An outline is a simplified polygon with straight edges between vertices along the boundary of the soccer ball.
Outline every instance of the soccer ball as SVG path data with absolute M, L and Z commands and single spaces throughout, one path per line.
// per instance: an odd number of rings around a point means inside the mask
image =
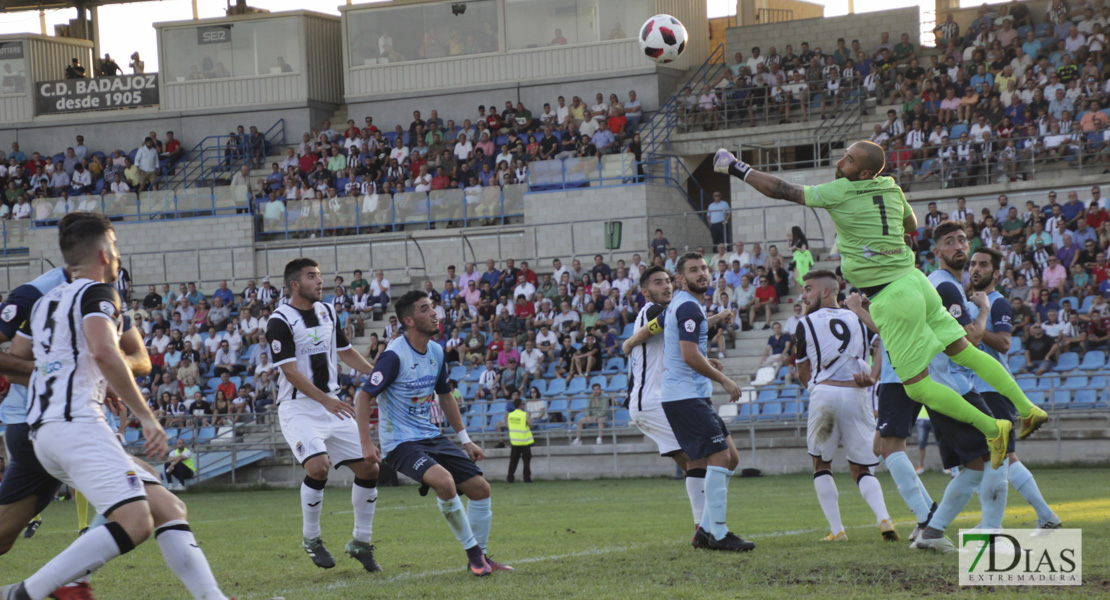
M 671 15 L 659 14 L 648 19 L 642 26 L 640 30 L 639 40 L 642 51 L 649 59 L 659 64 L 663 64 L 671 62 L 679 57 L 686 47 L 687 35 L 686 29 L 680 21 Z

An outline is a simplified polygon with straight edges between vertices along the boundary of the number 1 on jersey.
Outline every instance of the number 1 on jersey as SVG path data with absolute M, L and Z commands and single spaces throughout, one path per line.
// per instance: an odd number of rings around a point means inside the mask
M 886 209 L 881 195 L 873 196 L 873 203 L 878 206 L 881 218 L 882 230 L 882 235 L 889 235 L 889 229 Z

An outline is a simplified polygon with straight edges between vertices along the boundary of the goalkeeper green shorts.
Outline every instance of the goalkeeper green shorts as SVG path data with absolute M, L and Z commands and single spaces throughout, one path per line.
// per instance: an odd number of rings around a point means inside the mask
M 877 327 L 892 366 L 903 382 L 914 377 L 926 369 L 933 358 L 954 342 L 965 336 L 965 330 L 943 306 L 941 298 L 927 277 L 918 269 L 909 269 L 905 275 L 889 283 L 871 299 L 870 314 Z

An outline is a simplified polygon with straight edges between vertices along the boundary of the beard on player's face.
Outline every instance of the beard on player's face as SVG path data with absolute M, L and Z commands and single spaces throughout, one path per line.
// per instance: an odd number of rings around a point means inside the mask
M 942 256 L 946 267 L 949 269 L 957 271 L 961 271 L 967 266 L 968 261 L 967 253 L 962 250 L 954 250 L 950 256 Z
M 977 291 L 983 291 L 989 288 L 994 282 L 994 272 L 992 271 L 986 275 L 981 275 L 977 272 L 973 271 L 971 274 L 971 286 Z

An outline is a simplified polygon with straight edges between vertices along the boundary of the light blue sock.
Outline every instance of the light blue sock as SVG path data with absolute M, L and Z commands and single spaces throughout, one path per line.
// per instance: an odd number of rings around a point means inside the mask
M 970 499 L 973 492 L 979 485 L 983 477 L 984 472 L 965 468 L 960 470 L 959 475 L 950 482 L 946 488 L 942 499 L 930 522 L 929 527 L 942 531 L 946 529 L 951 522 L 964 508 Z
M 1035 510 L 1040 525 L 1047 522 L 1054 516 L 1054 512 L 1046 503 L 1032 474 L 1022 462 L 1014 461 L 1009 464 L 1008 471 L 1008 478 L 1010 483 Z
M 89 525 L 89 530 L 106 524 L 110 521 L 102 515 L 97 513 L 92 520 Z
M 912 464 L 904 451 L 900 451 L 890 454 L 885 460 L 885 464 L 899 492 L 906 504 L 914 514 L 917 522 L 921 523 L 927 520 L 931 502 L 927 503 L 920 490 L 923 488 Z
M 979 494 L 982 511 L 982 518 L 981 525 L 983 529 L 1001 529 L 1005 510 L 1008 487 L 1006 466 L 1004 462 L 1000 469 L 992 469 L 988 463 L 984 468 L 984 473 L 979 488 Z
M 701 525 L 704 530 L 718 540 L 723 539 L 728 532 L 726 521 L 727 507 L 727 493 L 728 481 L 731 471 L 723 467 L 711 466 L 706 468 L 705 487 L 705 505 Z
M 467 511 L 470 527 L 477 542 L 481 547 L 484 554 L 486 551 L 492 519 L 491 501 L 490 497 L 482 500 L 468 500 L 467 507 Z
M 452 532 L 465 549 L 471 548 L 477 544 L 469 522 L 465 514 L 464 508 L 460 499 L 457 495 L 449 500 L 444 500 L 437 498 L 437 503 L 441 512 L 444 516 Z
M 934 502 L 924 485 L 920 478 L 915 471 L 915 475 L 917 478 L 917 484 L 921 495 L 926 505 L 931 508 Z

